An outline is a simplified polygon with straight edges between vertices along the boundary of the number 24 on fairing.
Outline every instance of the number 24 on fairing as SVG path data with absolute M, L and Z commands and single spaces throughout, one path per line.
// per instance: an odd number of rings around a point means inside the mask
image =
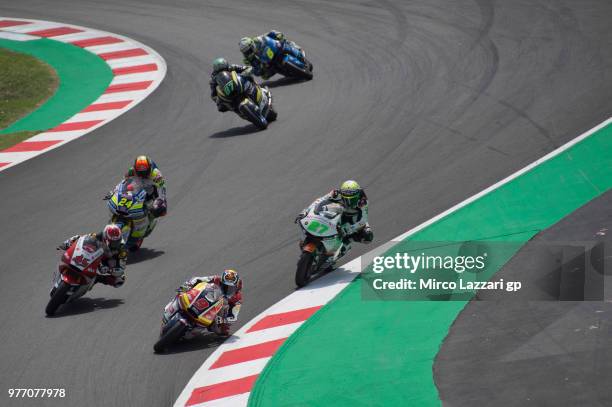
M 123 198 L 118 202 L 118 206 L 125 206 L 129 209 L 132 206 L 133 202 L 134 201 L 129 200 L 128 202 L 127 198 Z

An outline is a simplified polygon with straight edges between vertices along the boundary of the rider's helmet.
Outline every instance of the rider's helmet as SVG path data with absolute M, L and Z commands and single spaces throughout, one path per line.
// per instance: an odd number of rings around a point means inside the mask
M 240 40 L 239 45 L 239 47 L 241 52 L 244 56 L 245 58 L 250 59 L 254 56 L 256 49 L 255 43 L 253 39 L 249 37 L 244 37 Z
M 351 208 L 356 208 L 362 196 L 362 190 L 360 186 L 356 181 L 352 180 L 347 180 L 341 184 L 340 189 L 340 193 L 342 200 L 346 207 Z
M 217 89 L 217 93 L 221 96 L 230 99 L 234 98 L 240 91 L 238 87 L 239 84 L 235 82 L 232 76 L 229 72 L 225 71 L 219 73 L 216 77 Z
M 219 57 L 221 58 L 216 58 L 213 62 L 213 73 L 217 73 L 221 71 L 227 70 L 229 68 L 229 64 L 227 60 L 225 58 Z
M 227 269 L 223 271 L 221 278 L 221 287 L 224 294 L 228 296 L 231 296 L 241 289 L 242 285 L 242 282 L 238 274 L 235 270 L 231 269 Z
M 135 160 L 133 167 L 135 172 L 137 176 L 144 178 L 148 178 L 151 173 L 152 169 L 152 162 L 149 157 L 143 155 L 139 155 Z
M 118 225 L 114 224 L 109 224 L 105 226 L 102 234 L 102 238 L 104 242 L 110 250 L 117 250 L 121 247 L 122 239 L 122 234 L 121 229 Z

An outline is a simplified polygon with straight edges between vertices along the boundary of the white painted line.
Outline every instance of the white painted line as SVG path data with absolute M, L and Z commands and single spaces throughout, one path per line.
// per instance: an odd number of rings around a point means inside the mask
M 36 155 L 38 153 L 36 152 L 0 152 L 0 162 L 9 162 L 22 161 L 26 159 L 28 159 Z
M 53 40 L 62 42 L 67 43 L 83 40 L 101 37 L 105 35 L 104 34 L 90 30 L 83 32 L 75 33 L 52 37 Z
M 130 100 L 137 100 L 143 97 L 146 92 L 145 90 L 141 90 L 143 91 L 138 91 L 118 92 L 105 94 L 101 95 L 99 99 L 94 103 L 105 103 L 117 101 Z
M 26 140 L 27 141 L 40 141 L 61 140 L 67 140 L 71 141 L 75 139 L 80 137 L 85 134 L 85 131 L 72 131 L 70 132 L 49 132 L 41 133 Z
M 287 338 L 301 326 L 302 322 L 295 323 L 253 332 L 249 333 L 234 334 L 223 343 L 224 347 L 224 351 L 238 349 L 246 346 L 250 346 L 266 342 L 272 340 L 271 338 Z
M 2 30 L 20 33 L 25 33 L 44 30 L 61 27 L 62 25 L 57 23 L 47 22 L 36 22 L 36 23 L 17 26 L 12 27 L 2 28 Z M 26 21 L 28 20 L 20 19 L 20 21 Z M 35 21 L 34 19 L 30 21 Z M 16 20 L 18 19 L 13 19 Z
M 2 39 L 6 39 L 16 41 L 29 41 L 39 39 L 39 37 L 27 35 L 28 34 L 23 34 L 8 32 L 0 31 L 0 38 Z
M 109 66 L 113 69 L 126 67 L 133 66 L 143 65 L 152 63 L 156 63 L 156 61 L 152 56 L 148 55 L 144 55 L 142 56 L 131 57 L 125 58 L 113 59 L 106 61 Z
M 121 114 L 122 110 L 120 108 L 115 110 L 108 110 L 96 111 L 90 112 L 78 113 L 73 116 L 67 121 L 64 123 L 80 122 L 84 121 L 97 120 L 108 120 L 113 118 Z
M 245 362 L 212 369 L 208 378 L 207 385 L 212 385 L 224 382 L 230 380 L 238 379 L 260 373 L 270 359 L 268 356 L 267 358 L 263 358 Z
M 138 73 L 115 76 L 111 83 L 111 85 L 130 83 L 137 82 L 141 82 L 151 80 L 151 72 L 145 72 L 141 73 Z
M 119 51 L 131 49 L 135 48 L 135 44 L 128 42 L 118 42 L 118 43 L 102 45 L 92 46 L 86 47 L 87 50 L 98 55 L 101 54 Z

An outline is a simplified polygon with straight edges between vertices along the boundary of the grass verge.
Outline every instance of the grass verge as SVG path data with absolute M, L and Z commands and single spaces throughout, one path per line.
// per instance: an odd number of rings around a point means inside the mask
M 21 131 L 17 132 L 4 135 L 0 135 L 0 151 L 6 149 L 41 132 L 39 131 Z
M 44 103 L 57 89 L 59 82 L 56 72 L 47 64 L 29 55 L 0 48 L 0 130 L 5 128 L 34 110 Z M 21 131 L 0 136 L 0 150 L 5 149 L 39 133 L 34 131 Z

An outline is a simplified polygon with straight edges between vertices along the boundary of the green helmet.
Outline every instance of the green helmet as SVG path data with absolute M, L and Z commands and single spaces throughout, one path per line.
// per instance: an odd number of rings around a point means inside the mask
M 242 54 L 247 58 L 249 58 L 253 56 L 255 52 L 255 43 L 253 39 L 249 37 L 244 37 L 240 40 L 239 45 L 239 47 Z
M 340 194 L 345 205 L 350 208 L 356 208 L 362 196 L 362 190 L 360 186 L 356 181 L 352 180 L 347 180 L 341 184 L 340 189 Z
M 213 62 L 213 72 L 216 73 L 221 71 L 226 70 L 229 68 L 229 64 L 227 60 L 225 58 L 219 57 L 221 58 L 216 58 Z

